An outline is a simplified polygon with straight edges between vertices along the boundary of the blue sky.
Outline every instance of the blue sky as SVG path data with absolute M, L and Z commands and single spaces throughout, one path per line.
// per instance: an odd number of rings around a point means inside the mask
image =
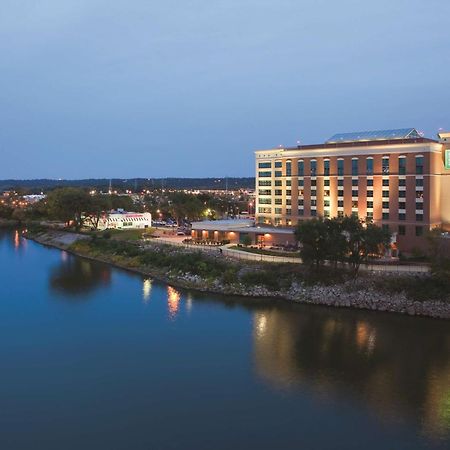
M 0 178 L 35 178 L 249 176 L 254 174 L 253 150 L 272 146 L 322 142 L 334 133 L 388 128 L 415 127 L 433 137 L 439 127 L 450 129 L 450 2 L 446 0 L 357 0 L 225 0 L 156 1 L 78 0 L 2 0 L 0 6 Z

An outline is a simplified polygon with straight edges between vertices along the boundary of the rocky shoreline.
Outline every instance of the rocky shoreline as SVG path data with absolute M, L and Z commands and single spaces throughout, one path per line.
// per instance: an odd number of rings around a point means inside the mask
M 105 263 L 168 283 L 176 287 L 191 289 L 218 294 L 248 297 L 282 299 L 299 303 L 352 308 L 398 313 L 414 316 L 423 316 L 442 319 L 450 319 L 450 303 L 436 300 L 416 301 L 411 299 L 404 293 L 385 293 L 375 289 L 367 278 L 351 280 L 344 283 L 327 286 L 319 284 L 309 285 L 299 282 L 292 282 L 289 288 L 275 291 L 264 286 L 256 285 L 250 287 L 240 283 L 226 284 L 217 279 L 211 282 L 199 276 L 186 273 L 173 273 L 165 271 L 151 270 L 120 263 L 109 259 L 73 251 L 70 247 L 75 242 L 81 239 L 90 239 L 86 235 L 56 231 L 47 231 L 42 233 L 30 234 L 26 237 L 41 244 L 46 245 L 70 252 L 78 256 Z

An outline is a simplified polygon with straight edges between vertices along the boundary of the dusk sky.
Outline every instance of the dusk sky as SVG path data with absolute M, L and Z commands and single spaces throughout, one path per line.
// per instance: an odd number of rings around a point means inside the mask
M 390 128 L 415 127 L 433 138 L 440 127 L 450 129 L 450 0 L 339 0 L 192 0 L 188 1 L 116 0 L 1 0 L 0 13 L 0 178 L 198 177 L 254 176 L 254 149 L 301 143 L 320 143 L 335 133 Z

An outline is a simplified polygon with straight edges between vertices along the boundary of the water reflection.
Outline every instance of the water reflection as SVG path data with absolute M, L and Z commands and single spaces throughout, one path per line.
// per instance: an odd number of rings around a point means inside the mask
M 92 262 L 88 260 L 73 257 L 65 252 L 61 252 L 61 263 L 54 267 L 50 272 L 49 283 L 50 287 L 53 291 L 71 296 L 80 296 L 80 298 L 86 298 L 82 296 L 87 293 L 110 284 L 111 280 L 111 269 L 109 266 Z
M 444 322 L 375 314 L 370 315 L 350 311 L 338 311 L 325 308 L 312 309 L 302 313 L 296 311 L 272 308 L 254 313 L 253 332 L 255 367 L 259 376 L 276 388 L 287 389 L 307 388 L 326 398 L 344 394 L 364 403 L 381 417 L 388 420 L 419 419 L 423 432 L 433 436 L 447 436 L 450 432 L 450 333 L 443 333 Z M 365 315 L 370 319 L 360 319 Z
M 170 286 L 167 286 L 167 299 L 168 307 L 169 319 L 174 320 L 176 317 L 178 313 L 179 309 L 179 305 L 181 297 L 180 292 L 178 291 L 174 288 Z
M 152 284 L 152 280 L 150 279 L 145 279 L 144 278 L 142 291 L 143 295 L 143 301 L 145 304 L 149 302 L 151 296 Z
M 13 238 L 14 246 L 15 251 L 19 251 L 21 249 L 25 249 L 27 244 L 27 240 L 23 238 L 20 231 L 19 230 L 15 230 L 13 234 Z

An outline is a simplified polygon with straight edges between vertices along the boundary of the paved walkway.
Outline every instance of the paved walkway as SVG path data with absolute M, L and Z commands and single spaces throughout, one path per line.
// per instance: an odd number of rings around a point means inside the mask
M 164 237 L 156 238 L 152 241 L 156 243 L 162 243 L 179 246 L 211 253 L 218 253 L 222 249 L 223 255 L 240 260 L 245 260 L 261 262 L 284 263 L 302 264 L 301 258 L 295 257 L 278 256 L 258 254 L 230 248 L 236 244 L 228 244 L 218 247 L 196 244 L 188 244 L 181 242 L 186 238 L 181 236 L 175 236 L 173 237 Z M 389 264 L 361 264 L 360 270 L 370 272 L 403 273 L 428 273 L 430 268 L 426 265 L 411 265 Z

